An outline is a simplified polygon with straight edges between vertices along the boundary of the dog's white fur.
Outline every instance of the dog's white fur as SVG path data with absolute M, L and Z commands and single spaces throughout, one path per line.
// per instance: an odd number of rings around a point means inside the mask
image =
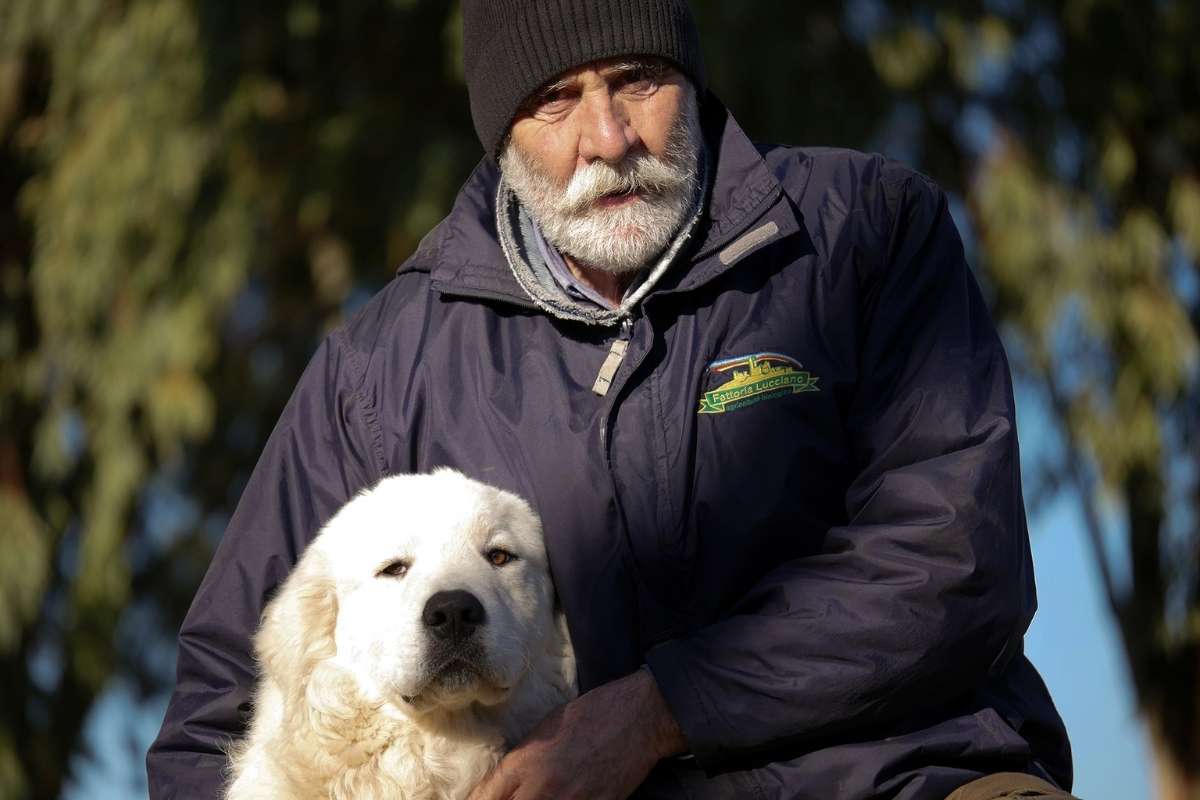
M 562 614 L 557 613 L 539 521 L 524 500 L 448 469 L 429 474 L 389 477 L 347 503 L 321 530 L 265 611 L 255 644 L 262 676 L 247 737 L 231 750 L 232 775 L 227 800 L 346 798 L 448 799 L 465 797 L 489 769 L 547 713 L 576 695 L 574 659 Z M 479 599 L 487 619 L 470 637 L 475 643 L 445 664 L 447 644 L 436 642 L 421 618 L 428 598 L 440 591 L 467 590 Z M 491 562 L 498 548 L 517 557 L 498 567 Z M 401 577 L 382 571 L 398 561 L 409 565 Z

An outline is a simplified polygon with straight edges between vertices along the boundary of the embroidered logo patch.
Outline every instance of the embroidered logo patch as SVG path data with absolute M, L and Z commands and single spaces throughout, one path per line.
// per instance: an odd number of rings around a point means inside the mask
M 803 370 L 799 362 L 786 355 L 766 352 L 716 361 L 708 366 L 708 372 L 723 379 L 726 381 L 701 396 L 699 414 L 717 414 L 746 407 L 761 401 L 798 393 L 819 391 L 818 378 Z

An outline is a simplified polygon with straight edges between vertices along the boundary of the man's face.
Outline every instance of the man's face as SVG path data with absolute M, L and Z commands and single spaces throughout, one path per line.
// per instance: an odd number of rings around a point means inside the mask
M 522 204 L 529 210 L 552 245 L 584 266 L 619 274 L 638 270 L 664 249 L 691 209 L 697 182 L 697 161 L 701 140 L 695 91 L 682 75 L 664 62 L 638 59 L 595 62 L 573 70 L 533 95 L 518 113 L 500 160 L 501 170 Z

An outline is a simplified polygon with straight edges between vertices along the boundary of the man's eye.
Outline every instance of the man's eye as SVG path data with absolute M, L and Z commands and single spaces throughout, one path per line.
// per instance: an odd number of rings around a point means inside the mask
M 397 560 L 386 565 L 377 573 L 377 577 L 401 577 L 409 570 L 409 564 L 401 560 Z
M 646 68 L 638 68 L 623 74 L 621 82 L 621 90 L 632 92 L 645 92 L 656 88 L 659 82 L 659 73 Z
M 513 561 L 517 560 L 517 556 L 505 550 L 498 548 L 494 548 L 486 552 L 486 557 L 493 566 L 503 566 Z
M 570 106 L 575 97 L 567 90 L 553 90 L 538 96 L 532 106 L 532 114 L 555 114 L 564 111 Z

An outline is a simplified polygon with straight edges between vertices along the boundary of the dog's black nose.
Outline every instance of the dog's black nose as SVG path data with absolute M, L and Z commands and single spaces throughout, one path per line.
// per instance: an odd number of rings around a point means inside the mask
M 445 640 L 457 640 L 465 638 L 486 621 L 486 614 L 480 601 L 470 592 L 463 590 L 439 591 L 429 598 L 424 608 L 422 616 L 423 623 L 435 637 Z

